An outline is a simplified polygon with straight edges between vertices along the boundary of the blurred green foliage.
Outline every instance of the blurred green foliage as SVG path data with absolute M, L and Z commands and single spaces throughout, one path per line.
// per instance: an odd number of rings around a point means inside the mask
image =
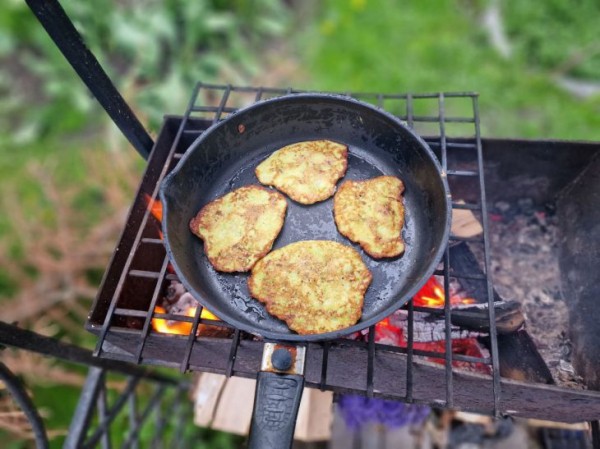
M 182 113 L 196 81 L 243 84 L 266 73 L 262 56 L 273 40 L 285 40 L 299 67 L 295 79 L 279 81 L 285 85 L 316 90 L 385 92 L 479 91 L 483 136 L 584 139 L 600 140 L 600 97 L 580 99 L 558 87 L 554 77 L 562 74 L 600 83 L 599 0 L 499 0 L 513 55 L 506 60 L 493 49 L 480 19 L 490 0 L 419 1 L 353 0 L 302 1 L 266 0 L 60 0 L 94 54 L 146 125 L 156 131 L 164 113 Z M 10 190 L 20 199 L 30 221 L 52 226 L 56 212 L 26 168 L 34 158 L 50 170 L 60 187 L 78 185 L 81 193 L 73 199 L 72 208 L 86 213 L 76 232 L 84 232 L 107 211 L 102 186 L 89 181 L 86 159 L 90 152 L 106 151 L 105 135 L 97 131 L 109 121 L 22 0 L 4 0 L 0 14 L 0 191 Z M 32 386 L 36 403 L 49 409 L 48 427 L 65 429 L 69 424 L 80 390 L 73 387 L 42 386 Z M 240 438 L 202 430 L 198 439 L 199 447 L 235 447 Z M 21 281 L 0 271 L 0 297 L 14 295 Z M 0 214 L 0 237 L 9 239 L 14 225 L 9 214 Z M 19 245 L 7 245 L 15 261 L 22 257 Z M 470 103 L 453 113 L 470 115 Z M 98 283 L 101 273 L 93 271 L 88 275 Z M 32 447 L 28 442 L 16 442 L 12 447 Z M 134 177 L 144 168 L 141 160 Z M 31 267 L 31 278 L 36 276 L 35 267 Z M 52 442 L 60 448 L 60 438 Z M 128 424 L 123 420 L 123 434 Z
M 506 20 L 507 32 L 519 53 L 531 64 L 554 71 L 564 72 L 569 75 L 599 81 L 600 75 L 600 0 L 579 0 L 575 1 L 555 0 L 546 0 L 542 2 L 534 0 L 504 0 L 501 4 Z
M 233 78 L 232 82 L 241 82 L 258 71 L 257 52 L 260 45 L 269 39 L 280 36 L 287 28 L 289 13 L 280 0 L 204 0 L 190 1 L 168 0 L 125 1 L 103 0 L 86 1 L 62 0 L 62 5 L 101 64 L 129 102 L 140 111 L 149 127 L 156 130 L 164 113 L 181 113 L 195 82 L 217 80 L 221 77 Z M 7 0 L 0 11 L 0 60 L 5 68 L 0 75 L 0 114 L 8 118 L 0 126 L 0 144 L 29 143 L 43 136 L 81 130 L 85 126 L 93 126 L 105 118 L 62 55 L 22 0 Z
M 600 95 L 582 100 L 558 87 L 549 65 L 535 64 L 536 50 L 525 45 L 534 32 L 535 21 L 530 23 L 523 6 L 514 9 L 520 21 L 512 18 L 513 9 L 504 8 L 505 20 L 509 21 L 514 51 L 509 60 L 500 56 L 491 45 L 481 20 L 487 2 L 447 1 L 413 2 L 390 2 L 383 0 L 331 0 L 321 4 L 317 18 L 303 34 L 300 50 L 304 70 L 320 89 L 339 91 L 402 92 L 475 91 L 480 93 L 483 136 L 581 139 L 600 140 Z M 598 36 L 597 14 L 590 15 L 591 4 L 599 5 L 597 0 L 589 0 L 587 9 L 578 10 L 575 6 L 559 27 L 560 14 L 555 15 L 554 24 L 537 24 L 546 34 L 544 52 L 555 51 L 556 56 L 581 50 L 579 36 Z M 548 12 L 554 3 L 571 4 L 563 1 L 541 2 L 525 0 L 521 3 Z M 559 43 L 552 34 L 566 37 Z M 596 73 L 595 78 L 600 83 L 600 75 Z M 578 20 L 569 20 L 575 14 Z

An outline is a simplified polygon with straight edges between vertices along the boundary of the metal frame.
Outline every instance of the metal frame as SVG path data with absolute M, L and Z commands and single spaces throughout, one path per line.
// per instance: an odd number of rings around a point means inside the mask
M 262 343 L 224 323 L 201 318 L 201 306 L 193 317 L 153 313 L 168 280 L 177 279 L 168 269 L 168 259 L 158 232 L 160 225 L 152 216 L 143 198 L 147 195 L 151 203 L 156 201 L 160 182 L 189 146 L 206 128 L 242 106 L 264 98 L 298 92 L 292 89 L 197 84 L 183 118 L 167 118 L 149 161 L 149 166 L 132 207 L 129 227 L 124 233 L 94 305 L 87 325 L 89 330 L 100 335 L 95 353 L 101 357 L 176 367 L 183 372 L 190 370 L 207 371 L 254 378 L 259 368 Z M 492 332 L 490 356 L 482 358 L 452 354 L 450 332 L 452 311 L 447 300 L 444 310 L 413 306 L 412 301 L 405 306 L 409 315 L 408 348 L 393 347 L 375 343 L 373 327 L 366 342 L 341 339 L 308 345 L 306 382 L 308 386 L 340 392 L 350 391 L 372 396 L 385 397 L 449 408 L 454 407 L 498 415 L 506 413 L 558 420 L 565 417 L 550 403 L 575 400 L 582 406 L 574 408 L 570 419 L 591 419 L 600 415 L 600 394 L 570 391 L 544 385 L 532 385 L 499 379 L 494 307 L 488 307 Z M 420 125 L 427 124 L 426 130 L 439 131 L 439 136 L 425 138 L 439 156 L 452 187 L 452 177 L 470 181 L 479 192 L 479 201 L 468 204 L 453 202 L 453 209 L 470 209 L 480 216 L 484 229 L 483 237 L 465 239 L 452 235 L 450 243 L 465 241 L 482 246 L 486 255 L 483 270 L 460 273 L 453 266 L 452 250 L 447 250 L 436 274 L 443 276 L 446 295 L 451 278 L 481 285 L 481 300 L 493 305 L 494 295 L 490 280 L 486 275 L 489 262 L 489 250 L 484 188 L 482 146 L 479 131 L 477 95 L 472 93 L 406 94 L 391 95 L 360 93 L 351 96 L 387 109 L 418 130 Z M 425 312 L 445 317 L 446 349 L 443 353 L 415 349 L 412 336 L 414 312 Z M 192 323 L 192 332 L 187 336 L 160 335 L 151 330 L 151 321 L 156 318 Z M 486 364 L 490 367 L 493 376 L 488 379 L 452 370 L 452 361 Z M 208 325 L 229 328 L 234 335 L 230 339 L 195 337 L 197 328 Z M 475 166 L 470 171 L 451 167 L 453 152 L 468 152 Z M 448 114 L 457 101 L 471 105 L 472 115 L 468 117 Z M 424 356 L 444 360 L 444 369 L 433 367 L 422 361 Z M 455 123 L 464 136 L 464 126 L 471 126 L 472 137 L 456 138 Z M 127 326 L 126 320 L 138 320 L 137 325 Z M 140 291 L 146 291 L 146 299 L 140 303 Z M 390 381 L 391 373 L 404 373 Z M 423 103 L 430 109 L 423 113 Z M 147 260 L 155 258 L 150 268 Z
M 129 425 L 127 436 L 121 446 L 124 449 L 139 447 L 141 428 L 152 428 L 153 447 L 189 448 L 192 442 L 185 438 L 183 430 L 191 411 L 191 402 L 186 398 L 190 384 L 165 379 L 161 381 L 155 380 L 149 386 L 144 384 L 145 378 L 138 376 L 127 376 L 125 388 L 109 406 L 108 401 L 107 372 L 101 368 L 91 367 L 64 445 L 64 449 L 91 449 L 100 444 L 103 449 L 112 447 L 110 428 L 115 424 L 119 415 L 127 414 Z M 165 442 L 163 437 L 169 423 L 174 427 L 170 441 Z M 90 426 L 95 407 L 97 415 L 97 424 L 94 431 Z M 138 412 L 138 404 L 143 396 L 149 397 L 142 410 Z M 173 418 L 168 423 L 163 417 L 164 412 Z M 136 395 L 135 393 L 143 388 L 143 394 Z M 150 419 L 154 413 L 155 419 L 154 424 Z M 164 442 L 160 447 L 157 442 Z
M 4 363 L 0 362 L 0 380 L 9 392 L 17 405 L 21 408 L 31 425 L 36 445 L 38 449 L 45 449 L 49 447 L 48 439 L 43 421 L 31 399 L 28 395 L 19 379 L 12 373 Z
M 184 435 L 184 429 L 192 412 L 192 404 L 187 398 L 191 386 L 187 381 L 163 375 L 141 367 L 118 361 L 93 357 L 92 351 L 4 323 L 0 321 L 0 341 L 6 345 L 35 352 L 68 362 L 89 366 L 88 374 L 63 447 L 67 449 L 93 448 L 99 445 L 104 449 L 112 448 L 111 431 L 119 416 L 127 413 L 130 425 L 126 439 L 120 447 L 124 448 L 139 448 L 141 430 L 153 429 L 153 447 L 187 448 L 193 445 L 190 437 Z M 21 382 L 4 364 L 0 363 L 0 380 L 5 383 L 19 407 L 23 410 L 32 426 L 37 448 L 44 449 L 49 446 L 44 424 L 34 404 L 28 396 Z M 122 391 L 111 389 L 107 383 L 107 374 L 124 376 L 125 387 Z M 171 441 L 164 441 L 164 433 L 169 427 L 173 428 Z M 142 401 L 146 403 L 141 413 L 136 409 Z M 164 419 L 164 412 L 174 419 L 168 420 Z M 149 420 L 154 415 L 154 424 Z M 111 402 L 108 397 L 115 398 Z M 144 400 L 149 395 L 150 399 Z

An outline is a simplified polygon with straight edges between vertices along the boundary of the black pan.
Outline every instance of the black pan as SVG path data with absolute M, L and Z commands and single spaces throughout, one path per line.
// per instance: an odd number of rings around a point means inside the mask
M 295 94 L 255 103 L 210 128 L 193 143 L 177 166 L 163 182 L 160 193 L 163 206 L 163 228 L 167 250 L 176 271 L 184 285 L 202 305 L 233 326 L 253 334 L 276 340 L 297 341 L 311 341 L 335 338 L 368 327 L 389 315 L 411 298 L 432 274 L 447 243 L 451 210 L 448 187 L 435 156 L 424 141 L 396 118 L 372 106 L 346 97 L 317 94 Z M 262 304 L 250 297 L 246 283 L 248 273 L 232 274 L 218 272 L 213 269 L 204 253 L 201 240 L 190 232 L 188 224 L 202 206 L 232 190 L 248 184 L 259 184 L 254 172 L 255 167 L 274 151 L 290 143 L 313 139 L 328 139 L 349 145 L 348 168 L 344 179 L 367 179 L 384 174 L 398 176 L 404 183 L 405 224 L 403 235 L 406 245 L 405 254 L 398 258 L 375 260 L 338 232 L 333 219 L 333 198 L 307 207 L 288 199 L 288 208 L 284 226 L 273 247 L 278 248 L 299 240 L 324 239 L 337 241 L 356 247 L 373 275 L 373 279 L 365 298 L 362 317 L 356 325 L 339 331 L 314 335 L 299 335 L 289 330 L 285 323 L 269 315 Z
M 432 274 L 447 244 L 451 213 L 450 197 L 446 179 L 435 156 L 424 141 L 395 117 L 373 106 L 342 96 L 318 94 L 293 94 L 256 103 L 234 114 L 207 130 L 190 147 L 177 166 L 163 182 L 160 193 L 163 206 L 163 227 L 167 252 L 182 283 L 202 305 L 233 326 L 253 334 L 280 341 L 312 341 L 336 338 L 365 328 L 388 316 L 410 299 Z M 285 323 L 269 315 L 262 304 L 250 297 L 247 286 L 248 273 L 229 274 L 215 271 L 204 254 L 202 241 L 190 232 L 188 223 L 204 205 L 234 189 L 250 184 L 259 184 L 254 172 L 255 167 L 275 150 L 291 143 L 315 139 L 328 139 L 348 145 L 349 149 L 347 173 L 343 179 L 367 179 L 384 174 L 397 176 L 404 182 L 405 226 L 403 232 L 406 249 L 402 256 L 391 259 L 374 260 L 337 231 L 333 217 L 333 198 L 308 207 L 288 199 L 288 208 L 284 226 L 273 247 L 278 248 L 296 241 L 322 239 L 338 241 L 356 248 L 374 276 L 367 292 L 360 321 L 353 326 L 338 331 L 312 335 L 299 335 L 289 330 Z M 266 441 L 262 441 L 252 445 L 258 447 Z M 281 427 L 271 429 L 277 434 Z

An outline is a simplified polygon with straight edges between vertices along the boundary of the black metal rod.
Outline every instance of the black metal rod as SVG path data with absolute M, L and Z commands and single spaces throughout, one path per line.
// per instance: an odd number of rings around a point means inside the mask
M 104 382 L 104 372 L 101 368 L 91 367 L 89 371 L 84 385 L 72 420 L 69 429 L 63 448 L 64 449 L 77 449 L 81 447 L 86 436 L 93 413 L 93 405 Z
M 406 353 L 407 357 L 406 365 L 407 369 L 406 374 L 406 399 L 409 403 L 413 401 L 413 366 L 414 344 L 414 301 L 412 298 L 408 304 L 408 318 L 407 341 Z
M 128 400 L 129 404 L 129 428 L 132 429 L 136 428 L 140 425 L 139 422 L 139 416 L 137 410 L 137 401 L 135 395 L 131 395 Z M 135 438 L 132 442 L 131 448 L 135 449 L 139 449 L 139 440 Z
M 98 416 L 102 417 L 106 416 L 108 412 L 106 382 L 106 374 L 104 373 L 102 380 L 101 387 L 98 393 L 97 406 Z M 102 449 L 111 449 L 112 445 L 110 432 L 108 430 L 102 435 L 101 439 Z
M 479 116 L 478 97 L 473 95 L 472 100 L 475 122 L 475 134 L 477 146 L 477 155 L 479 176 L 481 205 L 484 246 L 484 268 L 487 286 L 488 313 L 490 328 L 489 334 L 490 342 L 490 353 L 492 361 L 493 389 L 494 401 L 494 415 L 499 417 L 500 411 L 501 391 L 499 365 L 499 353 L 497 337 L 497 331 L 495 323 L 494 292 L 491 276 L 489 275 L 491 266 L 490 255 L 489 229 L 485 186 L 483 160 Z
M 70 64 L 124 135 L 140 154 L 147 159 L 154 144 L 152 139 L 134 113 L 118 91 L 95 57 L 87 47 L 71 21 L 57 0 L 26 0 L 27 4 Z
M 115 403 L 107 412 L 104 416 L 99 416 L 99 425 L 95 432 L 80 447 L 84 449 L 94 449 L 104 434 L 108 432 L 111 424 L 127 402 L 130 395 L 135 395 L 135 390 L 141 379 L 141 378 L 133 376 L 129 378 L 127 385 Z
M 593 449 L 600 449 L 600 421 L 596 420 L 591 422 L 591 423 L 592 445 Z
M 25 390 L 20 380 L 0 361 L 0 379 L 7 388 L 16 404 L 21 408 L 31 425 L 36 443 L 37 449 L 47 449 L 49 445 L 47 436 L 43 422 L 35 406 Z
M 375 325 L 369 326 L 368 343 L 368 352 L 367 375 L 367 397 L 372 398 L 374 391 L 374 369 L 375 347 L 375 335 L 376 329 Z
M 150 331 L 153 314 L 163 285 L 163 281 L 169 264 L 169 258 L 167 254 L 164 257 L 162 266 L 152 296 L 150 304 L 141 334 L 139 340 L 139 342 L 135 357 L 135 363 L 138 364 L 141 362 L 144 348 L 147 337 Z
M 144 424 L 150 415 L 153 410 L 157 409 L 159 405 L 163 395 L 165 393 L 165 389 L 163 385 L 159 385 L 154 393 L 151 397 L 148 403 L 145 408 L 142 412 L 139 418 L 139 426 L 131 430 L 126 440 L 123 444 L 124 449 L 132 445 L 133 440 L 138 438 L 141 428 Z
M 155 381 L 175 385 L 179 385 L 179 381 L 121 361 L 107 359 L 94 357 L 91 351 L 77 346 L 61 342 L 59 340 L 41 335 L 0 321 L 0 344 L 6 345 L 38 353 L 47 356 L 51 356 L 65 361 L 98 367 L 122 373 L 128 375 L 133 375 L 143 377 Z
M 239 347 L 240 337 L 240 330 L 236 329 L 233 336 L 228 360 L 227 363 L 226 376 L 229 377 L 233 376 L 235 362 L 237 355 L 237 351 Z

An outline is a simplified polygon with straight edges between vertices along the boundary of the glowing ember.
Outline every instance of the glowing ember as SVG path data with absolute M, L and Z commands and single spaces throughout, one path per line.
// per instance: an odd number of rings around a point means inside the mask
M 157 220 L 159 224 L 162 223 L 162 217 L 163 213 L 162 208 L 162 203 L 157 199 L 152 199 L 148 194 L 144 194 L 144 200 L 146 204 L 147 208 L 151 213 L 153 217 Z M 163 235 L 162 231 L 159 225 L 158 233 L 161 240 L 163 240 Z
M 148 194 L 144 194 L 144 199 L 147 206 L 153 216 L 158 222 L 162 222 L 162 206 L 161 201 L 157 199 L 153 200 Z
M 152 326 L 154 330 L 160 333 L 166 333 L 182 335 L 189 335 L 192 329 L 192 323 L 186 322 L 181 322 L 156 318 L 152 318 Z M 201 319 L 219 320 L 216 316 L 203 307 L 201 314 Z M 196 312 L 197 307 L 188 307 L 183 315 L 189 317 L 194 317 Z M 166 310 L 160 306 L 156 306 L 154 311 L 155 313 L 166 314 Z
M 437 308 L 441 308 L 444 307 L 445 301 L 445 293 L 442 286 L 433 275 L 413 298 L 413 305 L 418 306 Z M 477 301 L 471 298 L 462 298 L 461 296 L 450 294 L 450 305 L 469 304 L 473 304 Z
M 375 339 L 377 343 L 407 348 L 407 338 L 403 329 L 395 325 L 396 321 L 387 317 L 375 325 Z M 445 294 L 442 286 L 433 275 L 412 299 L 415 306 L 438 308 L 444 307 L 445 301 Z M 452 353 L 479 357 L 483 357 L 481 350 L 475 338 L 461 338 L 452 340 Z M 443 354 L 445 350 L 445 340 L 439 341 L 423 342 L 413 341 L 414 350 L 421 350 Z M 482 373 L 490 374 L 489 366 L 481 363 L 472 364 L 467 362 L 453 360 L 452 365 L 455 367 Z M 476 302 L 473 298 L 463 298 L 458 295 L 450 294 L 451 305 L 472 304 Z M 443 359 L 434 357 L 427 357 L 430 361 L 441 364 L 445 363 Z
M 189 335 L 192 329 L 193 324 L 188 322 L 180 322 L 172 320 L 167 320 L 159 318 L 153 318 L 151 323 L 153 328 L 156 332 L 183 335 Z M 144 200 L 148 209 L 156 220 L 160 223 L 162 222 L 163 212 L 162 203 L 157 199 L 152 199 L 148 194 L 144 194 Z M 183 313 L 174 313 L 174 315 L 181 315 L 193 318 L 196 315 L 197 306 L 188 306 Z M 201 318 L 211 320 L 219 320 L 219 318 L 203 307 L 201 314 Z M 161 314 L 167 314 L 167 310 L 160 306 L 155 306 L 154 313 Z M 170 262 L 167 268 L 169 272 L 173 273 L 174 271 Z M 163 239 L 163 234 L 160 229 L 158 232 L 161 240 Z

